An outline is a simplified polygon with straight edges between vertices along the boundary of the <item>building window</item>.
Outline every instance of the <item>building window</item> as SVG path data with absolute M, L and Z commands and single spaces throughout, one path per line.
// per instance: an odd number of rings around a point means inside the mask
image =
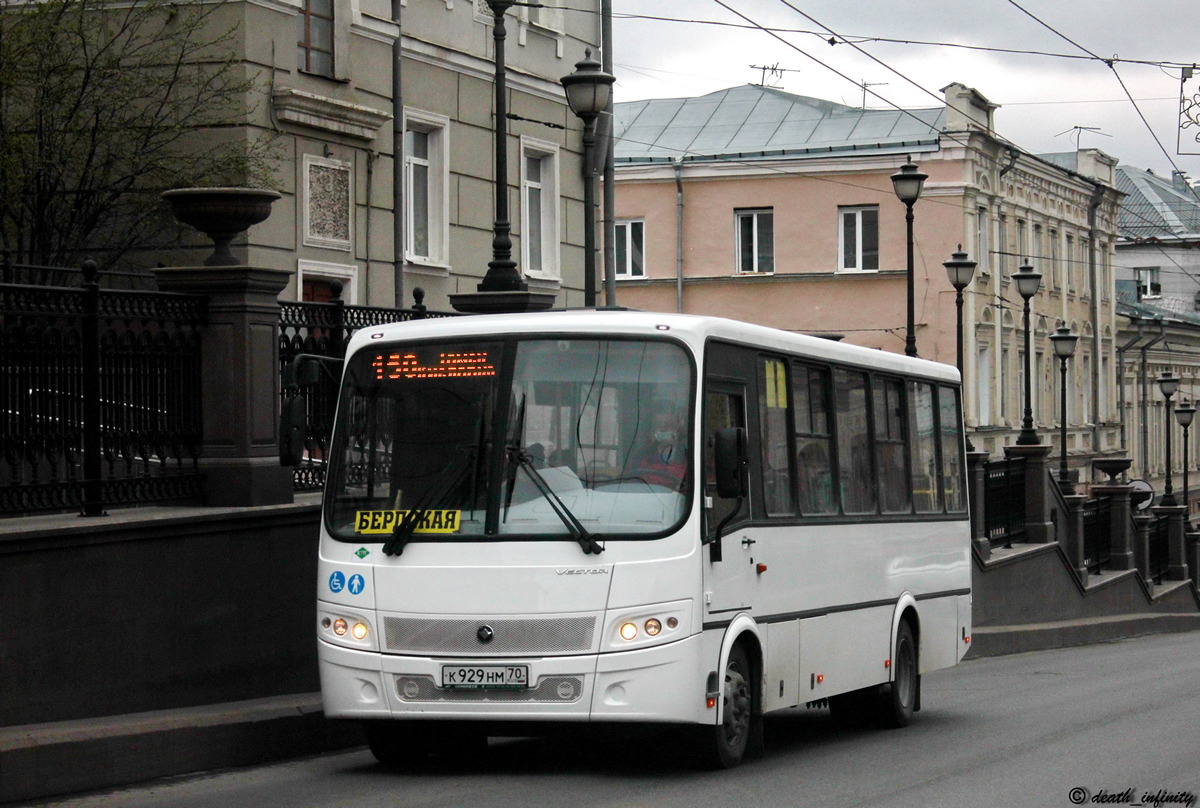
M 1012 271 L 1012 262 L 1009 253 L 1008 220 L 1007 216 L 999 215 L 998 222 L 997 266 L 1002 282 L 1007 282 Z
M 1138 301 L 1144 298 L 1156 298 L 1161 296 L 1161 286 L 1159 278 L 1159 267 L 1138 267 L 1134 269 L 1137 286 Z
M 615 274 L 618 279 L 645 278 L 644 253 L 644 220 L 629 220 L 615 222 Z
M 299 299 L 308 302 L 329 302 L 334 296 L 334 283 L 341 283 L 340 299 L 345 303 L 351 305 L 358 304 L 358 278 L 359 268 L 355 265 L 347 265 L 305 260 L 300 260 L 297 267 L 299 278 Z
M 735 210 L 737 249 L 737 272 L 746 274 L 755 273 L 774 273 L 773 221 L 773 208 L 752 210 Z
M 448 224 L 447 201 L 448 196 L 447 145 L 448 119 L 444 117 L 410 110 L 405 110 L 404 153 L 405 258 L 411 262 L 444 265 L 448 263 Z
M 873 206 L 839 208 L 839 271 L 865 271 L 878 270 L 878 206 Z
M 979 271 L 983 275 L 990 274 L 989 234 L 990 221 L 987 207 L 979 207 L 977 211 L 976 232 L 976 259 Z
M 351 250 L 352 206 L 352 167 L 350 163 L 309 155 L 304 155 L 305 215 L 304 245 L 347 251 Z
M 333 0 L 303 0 L 297 16 L 298 28 L 298 66 L 301 71 L 331 78 L 334 77 L 334 19 Z
M 1060 245 L 1059 234 L 1057 230 L 1049 229 L 1050 267 L 1054 280 L 1054 284 L 1055 288 L 1064 288 L 1068 287 L 1066 275 L 1068 269 L 1062 264 L 1060 253 Z
M 1027 224 L 1025 220 L 1017 220 L 1017 268 L 1030 259 L 1027 236 Z
M 992 423 L 992 409 L 991 405 L 993 376 L 991 345 L 983 344 L 978 346 L 978 357 L 976 369 L 976 395 L 975 400 L 977 411 L 978 424 L 983 427 Z
M 543 143 L 522 138 L 521 150 L 522 226 L 522 248 L 525 270 L 530 276 L 551 279 L 559 279 L 559 263 L 558 259 L 559 229 L 558 216 L 559 202 L 557 148 L 554 144 Z

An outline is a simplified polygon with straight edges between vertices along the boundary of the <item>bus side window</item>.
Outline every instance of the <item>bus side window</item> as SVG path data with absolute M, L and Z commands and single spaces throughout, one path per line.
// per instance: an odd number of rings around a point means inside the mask
M 715 446 L 715 434 L 722 429 L 732 427 L 746 428 L 745 397 L 742 391 L 717 390 L 710 387 L 705 394 L 703 435 L 705 443 L 704 462 L 706 506 L 711 503 L 708 513 L 707 528 L 710 533 L 737 505 L 737 500 L 717 497 L 714 450 Z
M 847 514 L 867 514 L 876 512 L 876 493 L 865 373 L 838 368 L 834 373 L 836 397 L 838 463 L 843 512 Z
M 831 406 L 829 374 L 825 369 L 796 364 L 793 368 L 793 396 L 795 419 L 796 475 L 799 508 L 801 515 L 833 514 L 837 512 L 837 503 L 835 494 L 830 410 Z
M 790 395 L 786 362 L 779 359 L 761 358 L 760 363 L 760 379 L 759 402 L 763 500 L 766 516 L 792 515 L 796 512 L 793 503 L 791 429 L 788 418 Z
M 921 513 L 942 513 L 942 493 L 940 489 L 937 452 L 938 434 L 936 430 L 934 395 L 933 385 L 923 382 L 909 381 L 909 415 L 912 456 L 913 492 L 916 512 Z
M 885 513 L 907 513 L 911 511 L 911 491 L 908 480 L 904 410 L 904 388 L 901 380 L 876 376 L 873 381 L 875 448 L 877 465 L 879 472 L 881 510 Z
M 958 392 L 955 388 L 939 386 L 939 416 L 942 457 L 940 467 L 942 471 L 943 486 L 947 511 L 962 513 L 966 508 L 964 470 L 962 451 L 963 444 L 962 423 Z

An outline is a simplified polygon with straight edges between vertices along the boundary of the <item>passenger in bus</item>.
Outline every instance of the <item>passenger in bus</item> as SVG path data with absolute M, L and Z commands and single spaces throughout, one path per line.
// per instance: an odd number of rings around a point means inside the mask
M 687 448 L 680 419 L 670 411 L 671 405 L 664 402 L 656 407 L 653 422 L 653 431 L 631 456 L 630 465 L 632 475 L 650 484 L 664 486 L 676 491 L 681 488 L 687 466 Z

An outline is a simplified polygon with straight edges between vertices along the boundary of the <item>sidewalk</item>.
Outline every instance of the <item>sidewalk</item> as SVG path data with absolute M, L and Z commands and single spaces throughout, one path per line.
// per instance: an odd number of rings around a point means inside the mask
M 47 724 L 0 728 L 0 803 L 47 798 L 56 795 L 115 787 L 162 777 L 253 764 L 364 744 L 360 729 L 352 723 L 328 722 L 322 714 L 319 692 L 224 704 Z M 969 659 L 1126 639 L 1150 634 L 1200 630 L 1200 614 L 1139 614 L 1049 623 L 975 628 Z

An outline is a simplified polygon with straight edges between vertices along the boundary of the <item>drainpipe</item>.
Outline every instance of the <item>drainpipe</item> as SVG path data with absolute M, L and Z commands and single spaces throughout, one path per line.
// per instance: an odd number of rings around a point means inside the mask
M 1141 438 L 1141 457 L 1140 470 L 1143 476 L 1148 474 L 1148 439 L 1149 441 L 1147 412 L 1148 392 L 1147 363 L 1147 350 L 1165 338 L 1165 326 L 1161 315 L 1155 315 L 1154 321 L 1159 327 L 1159 335 L 1141 347 L 1140 381 L 1140 398 L 1139 407 Z
M 676 250 L 676 284 L 677 312 L 683 314 L 683 264 L 684 260 L 683 243 L 683 232 L 684 198 L 681 178 L 682 162 L 682 157 L 676 157 L 673 165 L 677 193 Z
M 392 0 L 391 7 L 392 19 L 397 27 L 397 35 L 392 48 L 392 106 L 393 115 L 392 138 L 393 159 L 392 163 L 393 207 L 393 256 L 394 308 L 404 308 L 404 244 L 405 230 L 403 193 L 405 187 L 403 151 L 404 133 L 403 95 L 401 78 L 402 62 L 402 38 L 401 17 L 403 0 Z M 370 216 L 370 200 L 368 200 L 368 220 Z
M 1102 362 L 1102 329 L 1099 320 L 1101 291 L 1098 287 L 1098 275 L 1097 258 L 1098 242 L 1097 212 L 1104 199 L 1104 186 L 1096 185 L 1093 190 L 1088 210 L 1089 244 L 1088 268 L 1091 293 L 1091 318 L 1093 325 L 1093 332 L 1091 393 L 1093 402 L 1092 433 L 1092 453 L 1096 456 L 1101 450 L 1099 415 L 1101 407 L 1100 397 L 1100 381 Z
M 606 306 L 617 307 L 617 296 L 615 280 L 615 191 L 614 138 L 613 93 L 610 93 L 601 128 L 604 154 L 603 179 L 603 271 Z M 601 0 L 601 52 L 602 69 L 611 76 L 614 70 L 612 40 L 612 0 Z

